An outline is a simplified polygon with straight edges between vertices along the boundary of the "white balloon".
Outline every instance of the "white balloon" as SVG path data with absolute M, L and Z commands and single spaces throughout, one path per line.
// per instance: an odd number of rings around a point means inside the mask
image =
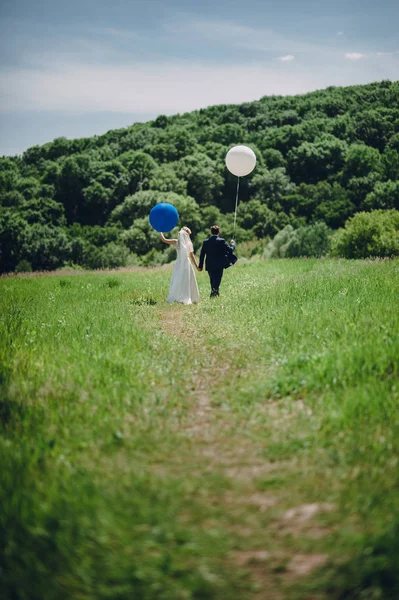
M 252 172 L 256 164 L 256 155 L 248 146 L 239 145 L 230 149 L 226 156 L 226 166 L 231 173 L 239 177 L 245 176 Z

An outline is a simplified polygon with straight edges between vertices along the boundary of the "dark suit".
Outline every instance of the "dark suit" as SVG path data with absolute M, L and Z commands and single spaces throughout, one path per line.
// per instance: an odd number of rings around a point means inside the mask
M 211 287 L 211 297 L 219 295 L 219 289 L 224 269 L 230 261 L 229 260 L 235 248 L 234 242 L 230 247 L 225 240 L 217 235 L 213 235 L 203 242 L 200 255 L 199 268 L 202 269 L 206 257 L 205 267 L 209 274 Z

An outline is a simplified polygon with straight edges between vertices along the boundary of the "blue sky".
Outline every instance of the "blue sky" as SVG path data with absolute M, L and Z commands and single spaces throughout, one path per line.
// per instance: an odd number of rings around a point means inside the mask
M 264 95 L 302 93 L 332 85 L 350 85 L 385 79 L 399 80 L 399 0 L 393 0 L 219 0 L 0 0 L 0 155 L 20 153 L 30 146 L 47 142 L 59 136 L 71 138 L 99 134 L 111 129 L 150 119 L 160 113 L 173 114 L 219 103 L 235 103 L 254 100 Z

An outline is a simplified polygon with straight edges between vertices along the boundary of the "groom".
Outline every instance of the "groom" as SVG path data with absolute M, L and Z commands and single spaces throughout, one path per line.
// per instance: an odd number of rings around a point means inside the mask
M 223 274 L 223 271 L 227 264 L 232 264 L 233 261 L 229 262 L 236 245 L 232 239 L 229 246 L 224 238 L 219 237 L 220 230 L 219 226 L 215 225 L 211 227 L 211 235 L 208 239 L 204 241 L 201 250 L 199 264 L 199 271 L 202 271 L 205 257 L 206 257 L 206 269 L 209 275 L 211 287 L 211 291 L 210 298 L 219 296 L 219 288 Z

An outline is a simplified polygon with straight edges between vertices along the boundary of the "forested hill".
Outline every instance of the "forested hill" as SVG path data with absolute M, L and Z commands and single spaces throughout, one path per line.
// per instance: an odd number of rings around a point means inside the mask
M 236 180 L 225 168 L 225 155 L 233 144 L 247 144 L 257 153 L 257 168 L 241 185 L 237 241 L 272 236 L 289 223 L 295 227 L 322 220 L 333 229 L 339 228 L 357 211 L 399 208 L 399 82 L 384 81 L 367 85 L 328 89 L 299 96 L 284 97 L 274 96 L 239 105 L 221 105 L 170 117 L 160 115 L 153 121 L 109 132 L 101 136 L 72 140 L 59 138 L 47 144 L 30 148 L 20 157 L 0 158 L 0 267 L 2 272 L 27 269 L 50 269 L 72 263 L 93 268 L 129 264 L 153 264 L 168 261 L 173 256 L 169 250 L 164 251 L 157 235 L 148 225 L 148 212 L 157 201 L 174 203 L 181 215 L 181 224 L 191 227 L 196 242 L 202 239 L 211 223 L 220 223 L 226 236 L 231 235 Z

